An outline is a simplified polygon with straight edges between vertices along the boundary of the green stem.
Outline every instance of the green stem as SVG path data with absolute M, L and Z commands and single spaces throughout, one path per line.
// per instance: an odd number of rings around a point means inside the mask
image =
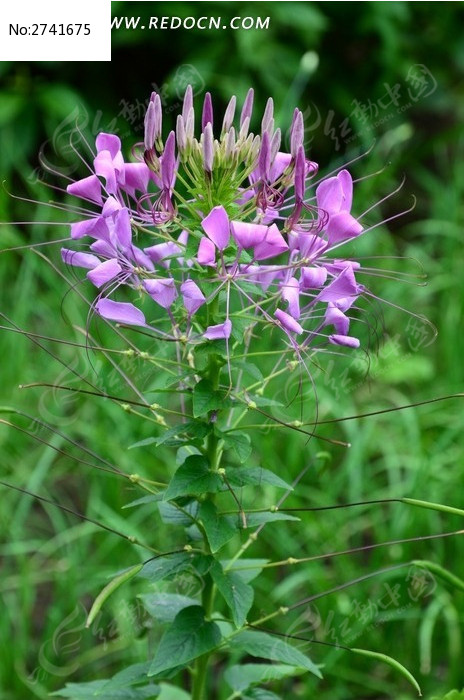
M 205 692 L 207 684 L 207 678 L 208 662 L 212 653 L 206 653 L 197 659 L 194 669 L 194 677 L 192 691 L 192 700 L 203 700 L 205 696 Z M 202 594 L 202 604 L 204 608 L 206 617 L 210 617 L 213 610 L 215 590 L 213 580 L 210 574 L 206 574 L 205 585 Z
M 207 689 L 208 665 L 211 656 L 211 652 L 203 655 L 196 660 L 193 671 L 192 700 L 204 700 Z M 207 439 L 205 447 L 205 452 L 209 460 L 211 469 L 216 471 L 219 467 L 222 454 L 221 441 L 212 430 Z M 215 586 L 212 576 L 208 573 L 205 577 L 204 582 L 204 587 L 202 593 L 202 605 L 207 619 L 211 617 L 214 608 Z M 214 388 L 217 389 L 219 382 L 219 369 L 213 359 L 211 359 L 208 374 Z M 208 541 L 204 532 L 203 534 L 205 549 L 207 552 L 211 553 Z M 214 499 L 213 494 L 207 494 L 207 499 Z

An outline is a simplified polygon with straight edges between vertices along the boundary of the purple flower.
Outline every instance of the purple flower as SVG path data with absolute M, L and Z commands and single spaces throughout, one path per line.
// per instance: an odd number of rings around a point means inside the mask
M 116 302 L 106 298 L 102 298 L 96 303 L 95 308 L 99 315 L 108 320 L 123 324 L 131 325 L 146 326 L 146 321 L 143 313 L 132 304 L 130 303 Z
M 145 280 L 143 284 L 144 288 L 148 292 L 152 299 L 158 303 L 162 307 L 166 309 L 172 305 L 177 296 L 177 291 L 175 285 L 174 279 L 169 278 L 167 279 L 153 279 Z
M 218 249 L 222 250 L 226 248 L 229 242 L 230 234 L 230 228 L 229 219 L 226 211 L 223 206 L 215 206 L 210 212 L 201 222 L 201 226 L 207 235 Z
M 232 324 L 228 318 L 226 321 L 220 324 L 216 325 L 208 326 L 206 330 L 203 335 L 203 337 L 209 340 L 227 339 L 231 336 Z
M 299 319 L 300 315 L 300 302 L 299 304 L 300 286 L 298 280 L 293 277 L 281 285 L 282 293 L 282 299 L 288 303 L 288 310 L 291 316 L 295 319 Z
M 363 228 L 355 218 L 350 214 L 352 202 L 353 185 L 351 176 L 347 170 L 343 170 L 335 177 L 329 178 L 321 183 L 316 190 L 317 207 L 328 215 L 328 219 L 325 228 L 327 232 L 330 244 L 337 243 L 347 238 L 353 238 L 357 236 L 362 232 Z
M 64 263 L 68 265 L 89 269 L 91 270 L 100 264 L 100 259 L 95 255 L 83 252 L 75 251 L 63 248 L 61 250 L 61 256 Z
M 356 349 L 360 347 L 360 342 L 357 338 L 344 335 L 335 334 L 329 336 L 329 340 L 332 344 L 347 347 Z
M 279 309 L 275 310 L 275 316 L 280 323 L 287 331 L 294 332 L 298 334 L 303 333 L 303 327 L 291 316 L 285 312 Z
M 183 299 L 184 305 L 190 315 L 193 315 L 206 301 L 205 297 L 198 286 L 194 281 L 189 279 L 182 284 L 180 289 Z
M 360 264 L 349 258 L 333 257 L 334 250 L 356 238 L 364 229 L 352 213 L 353 180 L 346 168 L 313 184 L 318 165 L 306 157 L 304 149 L 304 122 L 302 113 L 295 109 L 290 134 L 290 153 L 281 150 L 282 135 L 275 127 L 273 101 L 269 98 L 261 121 L 261 134 L 250 133 L 254 92 L 250 89 L 243 105 L 238 123 L 234 123 L 238 99 L 233 95 L 225 111 L 220 134 L 213 134 L 213 103 L 210 93 L 205 94 L 201 118 L 201 132 L 196 135 L 193 90 L 187 87 L 182 108 L 175 122 L 176 127 L 163 142 L 161 97 L 155 92 L 150 98 L 144 124 L 144 139 L 134 163 L 125 161 L 119 136 L 105 133 L 98 134 L 91 174 L 68 185 L 68 193 L 86 201 L 87 218 L 71 223 L 71 239 L 79 242 L 79 250 L 62 249 L 64 263 L 87 270 L 87 277 L 100 291 L 96 311 L 109 320 L 144 325 L 146 320 L 138 307 L 109 299 L 122 286 L 135 295 L 143 294 L 151 311 L 155 330 L 162 323 L 168 324 L 172 338 L 228 339 L 231 332 L 231 313 L 251 323 L 260 321 L 266 329 L 279 325 L 285 337 L 305 333 L 304 347 L 316 338 L 324 337 L 332 344 L 354 348 L 359 342 L 350 335 L 350 310 L 366 289 L 355 280 Z M 216 325 L 205 326 L 201 313 L 192 324 L 191 315 L 213 302 Z M 174 303 L 180 294 L 182 304 Z M 335 332 L 324 335 L 324 328 Z M 88 241 L 87 251 L 81 248 Z
M 200 242 L 197 257 L 198 262 L 202 265 L 215 265 L 216 254 L 216 250 L 215 246 L 213 242 L 207 238 L 202 238 Z
M 110 259 L 103 262 L 87 273 L 87 278 L 98 288 L 115 279 L 123 270 L 116 259 Z

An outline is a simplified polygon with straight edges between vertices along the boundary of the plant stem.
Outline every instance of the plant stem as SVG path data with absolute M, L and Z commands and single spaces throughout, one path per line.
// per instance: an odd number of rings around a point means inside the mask
M 208 665 L 211 654 L 211 651 L 199 657 L 195 663 L 193 673 L 192 700 L 204 700 L 207 687 L 207 679 Z M 209 460 L 211 470 L 217 471 L 221 460 L 222 452 L 220 445 L 221 441 L 212 431 L 209 435 L 206 442 L 205 449 L 206 454 Z M 202 593 L 202 605 L 204 609 L 206 619 L 210 618 L 213 612 L 215 592 L 215 585 L 211 573 L 206 573 L 204 580 L 204 587 Z M 219 369 L 214 359 L 211 359 L 209 364 L 208 375 L 214 388 L 217 389 L 219 382 Z M 211 553 L 209 544 L 204 534 L 204 545 L 207 552 Z M 213 494 L 207 494 L 205 498 L 213 500 Z
M 205 696 L 208 663 L 211 655 L 210 653 L 206 653 L 197 659 L 194 669 L 194 678 L 192 690 L 192 700 L 203 700 Z M 205 616 L 209 617 L 212 613 L 214 601 L 214 584 L 211 575 L 207 574 L 205 581 L 205 585 L 202 594 L 202 603 L 205 610 Z

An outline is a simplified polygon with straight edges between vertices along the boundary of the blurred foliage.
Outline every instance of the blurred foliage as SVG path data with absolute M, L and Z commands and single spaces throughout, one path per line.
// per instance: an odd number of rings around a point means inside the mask
M 373 223 L 410 208 L 412 193 L 416 198 L 415 210 L 374 231 L 356 252 L 364 255 L 403 256 L 380 264 L 415 271 L 417 259 L 430 276 L 428 286 L 404 285 L 374 277 L 372 284 L 379 295 L 428 317 L 440 330 L 435 343 L 394 307 L 383 307 L 388 336 L 372 359 L 370 378 L 343 373 L 348 361 L 318 376 L 321 416 L 351 415 L 462 390 L 464 375 L 462 241 L 464 189 L 464 82 L 463 3 L 393 2 L 270 2 L 133 2 L 113 2 L 113 15 L 172 16 L 271 17 L 268 31 L 114 31 L 112 63 L 0 63 L 0 174 L 10 192 L 45 202 L 56 195 L 37 182 L 42 173 L 37 154 L 41 151 L 49 164 L 74 177 L 80 167 L 68 139 L 77 122 L 89 139 L 101 130 L 115 130 L 130 143 L 140 137 L 144 104 L 154 85 L 163 93 L 167 122 L 189 76 L 200 94 L 208 88 L 221 106 L 233 92 L 241 98 L 252 84 L 261 110 L 269 94 L 274 98 L 282 127 L 287 127 L 295 104 L 307 112 L 307 145 L 324 172 L 374 146 L 369 155 L 352 167 L 358 178 L 382 170 L 358 186 L 355 209 L 360 212 L 407 180 L 400 193 L 379 205 Z M 5 605 L 1 623 L 0 695 L 2 699 L 44 698 L 66 680 L 88 679 L 118 668 L 119 661 L 144 659 L 146 641 L 137 637 L 123 612 L 123 598 L 116 596 L 103 621 L 118 630 L 107 643 L 79 629 L 82 619 L 80 604 L 87 605 L 113 571 L 135 562 L 127 545 L 51 507 L 38 505 L 19 493 L 2 492 L 0 561 L 2 568 L 0 589 Z M 307 475 L 292 498 L 291 506 L 312 506 L 405 495 L 462 506 L 464 450 L 460 404 L 456 401 L 325 427 L 322 434 L 352 442 L 351 450 L 331 449 L 331 459 Z M 126 451 L 127 446 L 148 435 L 150 430 L 108 403 L 65 397 L 53 392 L 17 392 L 16 385 L 30 381 L 72 381 L 68 371 L 24 338 L 2 332 L 2 403 L 11 403 L 58 426 L 129 472 L 153 473 L 153 455 L 147 450 Z M 418 676 L 427 698 L 462 686 L 462 596 L 440 586 L 434 594 L 403 608 L 393 608 L 383 624 L 358 623 L 349 629 L 357 645 L 395 656 Z M 119 529 L 141 532 L 152 525 L 151 509 L 121 510 L 136 494 L 106 475 L 87 471 L 22 434 L 1 425 L 2 472 L 7 480 L 70 505 Z M 461 528 L 458 518 L 394 505 L 304 514 L 299 526 L 284 523 L 266 528 L 252 555 L 282 559 Z M 463 549 L 456 537 L 422 543 L 402 544 L 265 575 L 259 581 L 258 609 L 288 603 L 386 565 L 414 558 L 434 559 L 464 578 Z M 0 254 L 1 309 L 25 329 L 82 341 L 70 324 L 85 325 L 85 315 L 54 270 L 30 251 Z M 322 697 L 334 700 L 414 697 L 397 677 L 366 659 L 353 659 L 336 650 L 310 649 L 315 660 L 325 664 L 323 685 L 305 677 L 280 684 L 285 697 Z M 320 639 L 330 641 L 345 628 L 355 601 L 378 600 L 384 590 L 382 581 L 372 581 L 319 601 Z M 268 434 L 256 443 L 262 466 L 270 465 L 288 478 L 295 477 L 316 449 L 290 433 L 278 441 Z M 62 226 L 0 226 L 1 248 L 67 236 Z M 51 210 L 1 194 L 0 221 L 50 221 Z M 107 371 L 70 347 L 51 350 L 108 383 Z M 425 66 L 429 89 L 418 98 L 410 76 Z M 388 89 L 400 84 L 399 103 L 386 106 Z M 308 620 L 291 620 L 294 630 L 308 629 Z M 170 455 L 158 450 L 155 473 Z M 167 538 L 167 530 L 156 522 L 157 536 Z M 59 635 L 75 630 L 65 645 Z M 62 222 L 62 212 L 55 210 L 52 221 Z M 373 310 L 374 320 L 382 333 L 378 311 Z

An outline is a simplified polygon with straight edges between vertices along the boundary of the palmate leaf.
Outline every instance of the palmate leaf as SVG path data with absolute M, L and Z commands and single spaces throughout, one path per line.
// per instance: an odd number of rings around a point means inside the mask
M 243 467 L 239 468 L 231 469 L 227 471 L 227 477 L 230 484 L 239 487 L 247 485 L 255 485 L 259 486 L 265 484 L 272 485 L 285 490 L 293 490 L 293 487 L 271 471 L 260 467 Z
M 97 697 L 101 697 L 101 695 L 109 695 L 115 691 L 121 690 L 140 683 L 148 681 L 148 673 L 150 665 L 150 661 L 143 663 L 139 663 L 129 666 L 118 673 L 104 685 L 102 686 L 101 691 L 98 692 Z
M 167 524 L 176 525 L 190 526 L 194 524 L 194 520 L 198 514 L 199 504 L 196 500 L 183 505 L 181 509 L 174 504 L 167 501 L 158 502 L 158 508 L 162 521 Z
M 211 411 L 226 408 L 234 407 L 238 405 L 232 398 L 228 397 L 226 392 L 214 389 L 211 382 L 207 379 L 203 379 L 194 386 L 193 393 L 193 414 L 195 418 L 204 417 Z
M 190 597 L 178 594 L 159 592 L 160 593 L 146 594 L 138 596 L 142 601 L 144 606 L 148 613 L 161 623 L 172 622 L 178 613 L 184 608 L 197 605 L 197 601 Z
M 242 695 L 242 700 L 282 700 L 282 698 L 271 691 L 267 689 L 255 687 L 246 691 L 246 695 Z
M 168 683 L 164 682 L 160 684 L 161 691 L 158 700 L 191 700 L 191 695 L 184 690 Z
M 303 653 L 283 639 L 267 633 L 255 630 L 245 630 L 229 640 L 229 644 L 232 648 L 258 658 L 268 659 L 274 661 L 303 668 L 317 676 L 318 678 L 322 678 L 319 668 Z
M 185 461 L 178 469 L 171 480 L 164 495 L 164 500 L 172 500 L 181 496 L 202 494 L 205 493 L 214 493 L 220 490 L 223 484 L 222 480 L 218 474 L 211 471 L 209 463 L 207 459 L 200 455 L 193 455 L 188 457 Z
M 217 512 L 215 505 L 210 501 L 206 501 L 200 505 L 199 514 L 199 519 L 203 526 L 212 552 L 215 553 L 220 549 L 236 534 L 237 528 L 227 516 L 221 515 Z
M 232 450 L 237 457 L 240 463 L 244 463 L 249 457 L 252 451 L 250 435 L 234 431 L 226 432 L 222 432 L 217 429 L 215 431 L 216 435 L 222 439 L 226 448 Z
M 146 563 L 138 574 L 138 576 L 149 580 L 154 583 L 175 575 L 184 571 L 190 567 L 193 557 L 191 553 L 184 552 L 173 553 L 165 556 L 158 557 Z
M 173 622 L 162 637 L 149 671 L 149 676 L 158 675 L 172 668 L 186 665 L 203 654 L 211 651 L 217 647 L 221 640 L 221 634 L 218 626 L 213 622 L 205 620 L 202 606 L 194 605 L 181 610 L 176 616 Z
M 224 675 L 224 679 L 231 688 L 236 691 L 244 691 L 254 685 L 273 681 L 288 677 L 299 675 L 306 670 L 302 668 L 285 664 L 269 664 L 261 663 L 259 664 L 249 664 L 235 665 L 226 670 Z
M 229 571 L 224 571 L 220 563 L 216 561 L 211 569 L 211 574 L 219 592 L 224 599 L 231 611 L 234 622 L 237 628 L 242 627 L 246 620 L 246 617 L 253 603 L 254 595 L 253 588 L 244 582 L 236 573 Z

